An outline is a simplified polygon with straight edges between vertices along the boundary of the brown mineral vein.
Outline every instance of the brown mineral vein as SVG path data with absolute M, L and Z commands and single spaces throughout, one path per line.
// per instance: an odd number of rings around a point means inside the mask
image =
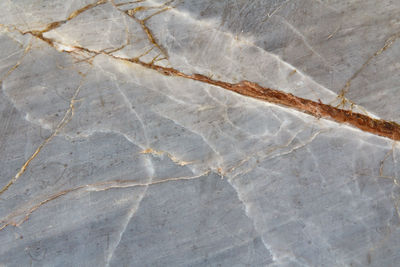
M 291 108 L 316 117 L 331 120 L 340 123 L 345 123 L 366 132 L 389 138 L 396 141 L 400 139 L 400 125 L 396 122 L 373 118 L 367 115 L 362 114 L 343 109 L 326 104 L 299 97 L 279 90 L 263 87 L 256 83 L 248 81 L 243 81 L 236 83 L 231 83 L 213 79 L 201 74 L 187 74 L 176 69 L 157 65 L 152 62 L 148 63 L 143 61 L 138 58 L 125 58 L 112 55 L 103 51 L 96 51 L 88 49 L 84 47 L 74 46 L 75 49 L 96 55 L 103 54 L 118 60 L 128 61 L 156 71 L 163 75 L 181 77 L 201 82 L 220 87 L 239 94 L 268 102 Z M 42 33 L 26 32 L 55 47 L 55 41 L 49 38 L 44 37 Z
M 262 100 L 272 103 L 292 108 L 319 118 L 329 119 L 341 123 L 346 123 L 364 131 L 381 136 L 387 137 L 394 140 L 400 140 L 400 125 L 392 121 L 388 121 L 380 119 L 375 119 L 363 114 L 353 112 L 329 105 L 295 96 L 292 94 L 269 88 L 265 88 L 255 83 L 248 81 L 243 81 L 234 84 L 213 79 L 201 74 L 186 74 L 175 69 L 164 67 L 154 64 L 154 60 L 150 63 L 143 62 L 138 58 L 127 59 L 115 56 L 103 51 L 92 51 L 83 47 L 75 47 L 76 49 L 94 54 L 95 55 L 102 54 L 110 56 L 115 59 L 127 61 L 138 64 L 149 69 L 152 69 L 166 76 L 176 76 L 194 80 L 206 83 L 232 91 L 242 95 Z M 30 34 L 46 42 L 53 47 L 55 46 L 55 41 L 49 38 L 44 37 L 42 34 L 58 27 L 89 9 L 107 2 L 104 0 L 99 0 L 80 9 L 74 12 L 66 19 L 48 24 L 44 30 L 40 31 L 19 32 L 23 34 Z M 138 21 L 148 36 L 149 40 L 166 55 L 166 52 L 155 41 L 151 32 L 144 23 L 149 18 L 153 16 L 151 14 L 149 17 Z M 397 34 L 387 40 L 384 47 L 375 53 L 371 58 L 375 57 L 392 45 L 399 35 Z M 134 18 L 135 9 L 133 10 L 128 10 L 127 14 Z M 154 15 L 163 12 L 171 7 L 167 7 L 155 13 Z M 363 66 L 368 64 L 370 60 L 369 58 Z M 134 1 L 135 4 L 143 1 Z M 0 190 L 0 194 L 4 191 Z M 166 1 L 168 3 L 173 1 Z M 360 72 L 358 71 L 355 76 Z
M 395 122 L 372 118 L 368 116 L 322 103 L 299 97 L 292 94 L 274 89 L 263 87 L 256 83 L 248 81 L 243 81 L 236 83 L 231 83 L 213 79 L 201 74 L 187 74 L 176 69 L 157 65 L 153 61 L 149 63 L 143 61 L 138 58 L 124 58 L 113 55 L 108 52 L 91 50 L 85 47 L 75 46 L 75 50 L 87 53 L 96 56 L 101 54 L 111 57 L 116 60 L 120 60 L 130 62 L 155 71 L 163 75 L 168 76 L 180 77 L 216 86 L 246 96 L 298 110 L 316 117 L 335 121 L 339 123 L 346 123 L 363 131 L 395 140 L 400 140 L 400 125 Z M 63 191 L 55 194 L 40 202 L 29 210 L 23 219 L 17 222 L 12 220 L 16 215 L 14 214 L 7 217 L 11 220 L 3 221 L 0 231 L 9 225 L 18 226 L 27 220 L 32 212 L 36 210 L 41 206 L 57 198 L 72 192 L 87 188 L 87 190 L 101 191 L 116 188 L 154 185 L 170 181 L 186 180 L 195 179 L 204 175 L 199 176 L 178 178 L 171 178 L 147 184 L 133 183 L 130 181 L 115 181 L 81 186 Z M 58 134 L 61 129 L 70 121 L 74 114 L 74 103 L 81 87 L 79 86 L 70 100 L 70 107 L 66 112 L 63 118 L 57 126 L 52 134 L 41 144 L 27 161 L 23 165 L 17 174 L 0 190 L 0 194 L 6 191 L 23 174 L 30 163 L 39 153 L 47 143 Z M 56 49 L 60 43 L 43 35 L 44 33 L 56 28 L 85 11 L 98 5 L 106 2 L 102 0 L 87 6 L 74 12 L 65 20 L 49 24 L 44 30 L 23 32 L 14 28 L 22 34 L 29 34 L 45 42 Z M 145 150 L 141 153 L 154 153 L 158 154 L 163 152 Z M 65 51 L 71 53 L 76 51 Z
M 292 94 L 277 90 L 263 87 L 256 83 L 248 81 L 242 81 L 238 83 L 230 83 L 213 79 L 201 74 L 186 74 L 172 68 L 168 68 L 148 63 L 143 62 L 137 59 L 129 59 L 127 60 L 141 65 L 147 68 L 155 70 L 164 75 L 171 76 L 176 76 L 194 80 L 220 87 L 239 94 L 272 103 L 295 109 L 302 112 L 312 115 L 318 118 L 323 118 L 335 121 L 339 123 L 346 123 L 361 130 L 374 134 L 396 140 L 400 140 L 400 125 L 395 122 L 372 118 L 366 115 L 342 109 L 318 102 L 296 96 Z

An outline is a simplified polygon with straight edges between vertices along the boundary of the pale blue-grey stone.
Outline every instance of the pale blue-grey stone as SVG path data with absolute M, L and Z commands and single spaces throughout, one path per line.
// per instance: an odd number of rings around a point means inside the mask
M 249 1 L 180 0 L 108 1 L 17 1 L 0 2 L 0 188 L 4 190 L 0 194 L 0 266 L 397 266 L 400 261 L 400 219 L 399 146 L 394 141 L 367 133 L 343 124 L 313 117 L 291 109 L 242 96 L 212 85 L 179 77 L 167 76 L 126 60 L 136 58 L 188 73 L 198 73 L 227 82 L 251 81 L 302 97 L 383 119 L 399 121 L 399 66 L 400 1 L 343 1 L 305 0 Z

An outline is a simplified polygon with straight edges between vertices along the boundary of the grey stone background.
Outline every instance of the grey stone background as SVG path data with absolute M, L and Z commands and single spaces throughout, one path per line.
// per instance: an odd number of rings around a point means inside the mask
M 0 2 L 0 187 L 4 189 L 0 194 L 0 266 L 397 266 L 400 261 L 400 221 L 399 146 L 391 140 L 372 135 L 347 126 L 309 116 L 293 110 L 234 94 L 218 87 L 177 77 L 168 77 L 123 59 L 136 58 L 189 73 L 199 73 L 228 82 L 248 80 L 303 97 L 363 113 L 375 117 L 399 122 L 400 28 L 400 1 L 368 0 L 262 0 L 106 1 L 17 0 Z

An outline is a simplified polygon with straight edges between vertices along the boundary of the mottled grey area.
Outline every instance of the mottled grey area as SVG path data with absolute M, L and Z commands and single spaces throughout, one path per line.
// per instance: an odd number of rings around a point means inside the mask
M 400 261 L 400 183 L 399 146 L 391 140 L 369 134 L 342 124 L 312 117 L 294 110 L 241 96 L 217 87 L 183 78 L 167 76 L 124 59 L 136 58 L 190 74 L 197 73 L 228 82 L 248 80 L 306 98 L 385 119 L 399 122 L 400 108 L 399 80 L 400 38 L 400 1 L 352 0 L 348 1 L 298 0 L 252 1 L 248 0 L 100 1 L 18 1 L 0 1 L 0 266 L 397 266 Z

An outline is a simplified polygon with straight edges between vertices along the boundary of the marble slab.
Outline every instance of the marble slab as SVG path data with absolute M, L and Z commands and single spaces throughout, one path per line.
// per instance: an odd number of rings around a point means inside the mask
M 378 119 L 400 123 L 400 1 L 350 0 L 140 0 L 136 1 L 76 0 L 7 0 L 0 3 L 0 266 L 398 266 L 400 261 L 400 147 L 396 141 L 360 130 L 350 125 L 312 116 L 288 107 L 240 95 L 213 84 L 186 78 L 195 74 L 231 84 L 246 80 L 293 95 Z M 180 75 L 170 75 L 167 71 L 173 70 Z

